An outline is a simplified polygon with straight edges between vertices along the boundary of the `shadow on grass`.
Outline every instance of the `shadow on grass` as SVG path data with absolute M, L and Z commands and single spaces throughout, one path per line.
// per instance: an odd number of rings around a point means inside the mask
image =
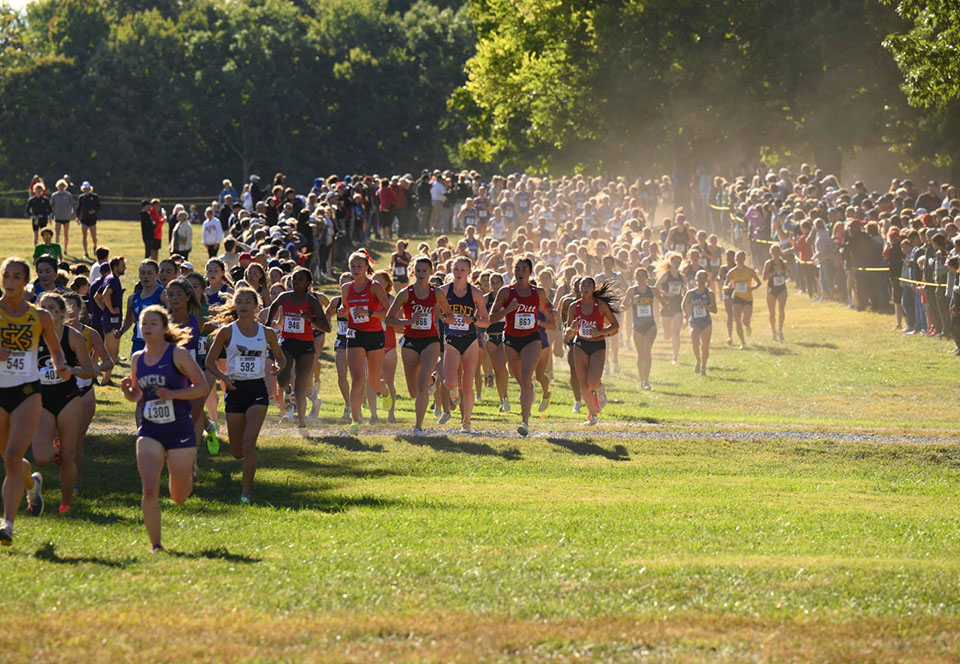
M 108 559 L 97 556 L 62 556 L 56 552 L 56 546 L 51 542 L 40 547 L 33 555 L 34 558 L 47 562 L 58 564 L 78 565 L 79 564 L 93 564 L 105 567 L 119 569 L 127 567 L 134 560 L 127 558 L 116 560 Z
M 829 349 L 834 350 L 839 348 L 836 344 L 827 342 L 826 343 L 816 342 L 796 342 L 796 345 L 807 348 L 816 348 Z
M 260 558 L 230 552 L 226 547 L 218 547 L 195 552 L 188 552 L 166 549 L 164 552 L 168 555 L 179 558 L 221 560 L 232 563 L 251 564 L 262 562 Z
M 522 459 L 521 452 L 515 448 L 510 448 L 503 450 L 498 450 L 487 444 L 467 441 L 455 441 L 446 436 L 429 436 L 415 437 L 411 435 L 397 436 L 394 440 L 407 442 L 412 445 L 429 447 L 436 451 L 443 452 L 467 454 L 475 456 L 495 456 L 512 461 Z
M 658 424 L 662 422 L 660 418 L 649 416 L 639 416 L 626 413 L 618 416 L 618 419 L 628 422 L 642 422 L 650 424 Z
M 630 458 L 625 447 L 621 445 L 614 445 L 612 449 L 607 449 L 588 440 L 578 440 L 565 438 L 551 437 L 546 437 L 547 442 L 564 448 L 575 454 L 586 456 L 590 455 L 594 456 L 598 456 L 615 461 L 629 461 Z
M 778 346 L 768 346 L 756 344 L 748 345 L 747 350 L 755 350 L 767 353 L 776 356 L 781 356 L 796 355 L 796 352 L 789 348 Z
M 674 392 L 663 390 L 659 390 L 655 389 L 654 392 L 665 395 L 678 397 L 691 398 L 697 398 L 699 395 L 683 392 Z
M 381 453 L 385 451 L 381 444 L 369 445 L 364 443 L 354 436 L 342 435 L 312 436 L 307 435 L 306 439 L 314 444 L 327 444 L 347 451 L 356 452 L 372 452 Z

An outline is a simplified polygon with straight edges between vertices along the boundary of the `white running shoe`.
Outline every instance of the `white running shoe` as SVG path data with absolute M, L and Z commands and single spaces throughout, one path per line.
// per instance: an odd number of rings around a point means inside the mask
M 443 425 L 451 419 L 451 412 L 443 412 L 440 416 L 438 420 L 438 425 Z
M 572 413 L 577 414 L 581 412 L 581 403 L 580 401 L 576 401 L 573 406 L 572 411 Z
M 39 472 L 34 472 L 31 476 L 34 482 L 34 488 L 27 490 L 27 502 L 28 512 L 34 516 L 41 516 L 44 510 L 44 500 L 42 495 L 43 477 Z
M 508 397 L 504 397 L 502 404 L 502 412 L 507 413 L 511 412 L 510 411 L 510 405 Z
M 413 430 L 413 435 L 415 438 L 419 438 L 423 436 L 424 435 L 424 431 L 421 427 L 417 427 L 415 426 Z
M 471 433 L 472 431 L 470 422 L 462 422 L 461 425 L 460 429 L 460 433 L 467 434 Z
M 13 524 L 4 519 L 0 519 L 0 546 L 11 546 L 13 539 Z
M 598 424 L 598 416 L 595 414 L 591 415 L 590 415 L 588 420 L 584 422 L 584 425 L 589 426 L 594 426 Z
M 548 409 L 550 402 L 551 397 L 551 393 L 549 392 L 544 394 L 538 406 L 538 412 L 543 413 Z
M 518 434 L 522 437 L 527 437 L 529 433 L 529 427 L 526 422 L 522 422 L 517 429 Z

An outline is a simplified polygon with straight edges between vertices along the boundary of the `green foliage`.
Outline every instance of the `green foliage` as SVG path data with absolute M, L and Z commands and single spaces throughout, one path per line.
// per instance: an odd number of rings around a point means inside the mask
M 117 0 L 37 0 L 23 15 L 3 8 L 0 17 L 0 187 L 17 189 L 30 174 L 73 172 L 83 178 L 109 183 L 110 193 L 201 193 L 226 176 L 240 183 L 250 172 L 288 171 L 302 183 L 331 170 L 391 171 L 446 162 L 463 129 L 448 117 L 446 98 L 464 82 L 463 63 L 473 50 L 473 28 L 465 8 L 455 9 L 423 0 L 391 10 L 386 0 L 184 0 L 180 2 L 121 2 Z

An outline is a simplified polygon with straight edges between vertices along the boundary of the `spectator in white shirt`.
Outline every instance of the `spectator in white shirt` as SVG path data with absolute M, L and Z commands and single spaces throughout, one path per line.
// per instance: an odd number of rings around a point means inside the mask
M 205 219 L 202 226 L 202 241 L 208 252 L 208 257 L 212 258 L 216 256 L 219 250 L 220 245 L 223 240 L 223 230 L 220 222 L 214 215 L 213 207 L 207 207 L 205 211 Z
M 448 189 L 444 184 L 442 176 L 440 172 L 436 170 L 434 181 L 431 187 L 431 214 L 430 231 L 439 231 L 442 226 L 444 214 L 444 205 Z

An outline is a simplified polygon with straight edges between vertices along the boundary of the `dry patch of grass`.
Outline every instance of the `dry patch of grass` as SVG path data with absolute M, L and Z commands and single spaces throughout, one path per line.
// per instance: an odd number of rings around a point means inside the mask
M 349 614 L 291 615 L 245 612 L 188 615 L 153 609 L 134 612 L 87 611 L 65 615 L 53 613 L 43 617 L 12 615 L 0 616 L 0 649 L 6 662 L 222 662 L 272 661 L 419 662 L 523 661 L 527 662 L 748 660 L 752 661 L 951 662 L 960 654 L 960 619 L 915 617 L 892 619 L 861 619 L 840 623 L 814 618 L 792 621 L 698 614 L 550 621 L 526 620 L 497 615 L 444 614 L 408 614 L 397 616 L 360 616 Z

